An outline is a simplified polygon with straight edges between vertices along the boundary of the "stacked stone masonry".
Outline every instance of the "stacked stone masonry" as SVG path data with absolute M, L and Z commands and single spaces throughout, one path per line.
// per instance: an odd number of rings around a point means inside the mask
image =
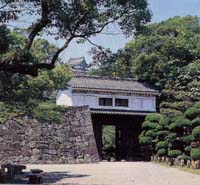
M 99 159 L 96 145 L 93 130 L 90 112 L 87 106 L 81 107 L 72 107 L 66 110 L 64 114 L 65 119 L 62 124 L 51 123 L 46 123 L 38 122 L 37 120 L 31 119 L 25 117 L 19 121 L 13 120 L 9 120 L 4 123 L 0 125 L 0 163 L 27 163 L 31 164 L 36 163 L 57 164 L 88 163 L 97 162 Z

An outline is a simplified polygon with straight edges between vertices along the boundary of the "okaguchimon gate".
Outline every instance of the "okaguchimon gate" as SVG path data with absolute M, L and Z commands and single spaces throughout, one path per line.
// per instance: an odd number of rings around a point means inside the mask
M 129 161 L 136 160 L 140 157 L 140 149 L 138 141 L 138 137 L 141 132 L 141 126 L 146 114 L 153 112 L 156 112 L 156 97 L 159 96 L 159 92 L 147 83 L 137 81 L 132 79 L 110 78 L 91 76 L 76 76 L 70 81 L 68 90 L 60 91 L 57 96 L 57 101 L 56 99 L 58 105 L 76 106 L 88 105 L 90 109 L 95 137 L 100 159 L 102 159 L 102 149 L 103 145 L 102 140 L 102 131 L 103 126 L 108 125 L 112 125 L 115 129 L 115 154 L 116 160 L 120 160 L 124 159 Z

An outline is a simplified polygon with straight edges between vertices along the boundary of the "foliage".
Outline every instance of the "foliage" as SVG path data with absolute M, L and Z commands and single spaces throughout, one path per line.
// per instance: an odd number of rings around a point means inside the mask
M 107 25 L 115 22 L 126 36 L 133 34 L 143 32 L 145 23 L 150 22 L 151 14 L 148 8 L 148 4 L 146 0 L 108 1 L 98 1 L 94 0 L 86 1 L 79 0 L 75 1 L 55 0 L 53 1 L 41 0 L 42 1 L 35 0 L 14 1 L 2 0 L 0 4 L 0 22 L 9 25 L 13 23 L 16 27 L 16 22 L 22 22 L 25 16 L 27 20 L 30 20 L 30 23 L 24 24 L 23 30 L 26 32 L 25 46 L 12 49 L 12 55 L 7 55 L 7 51 L 2 52 L 8 57 L 1 56 L 0 68 L 1 70 L 13 73 L 28 74 L 37 77 L 39 69 L 45 69 L 50 70 L 54 68 L 60 53 L 65 50 L 73 39 L 81 38 L 78 43 L 87 41 L 93 36 L 102 32 Z M 48 60 L 36 61 L 32 52 L 33 42 L 37 37 L 38 35 L 43 36 L 45 35 L 51 36 L 55 39 L 62 39 L 65 43 L 59 48 L 57 48 L 56 52 L 51 55 Z M 0 40 L 7 41 L 6 29 L 3 29 L 3 34 Z M 5 49 L 10 48 L 6 44 Z M 9 46 L 11 42 L 7 42 Z
M 161 117 L 161 115 L 157 113 L 151 113 L 149 114 L 145 117 L 146 122 L 147 121 L 154 122 L 159 122 Z
M 185 117 L 179 116 L 177 118 L 176 116 L 174 120 L 177 127 L 187 127 L 191 126 L 191 124 L 190 120 L 183 118 Z
M 190 108 L 185 112 L 185 116 L 190 119 L 194 119 L 195 118 L 199 115 L 200 115 L 200 108 L 192 107 Z
M 155 134 L 159 137 L 164 138 L 167 136 L 168 136 L 169 132 L 170 131 L 159 131 Z
M 104 126 L 102 132 L 103 130 L 103 135 L 102 139 L 103 143 L 103 149 L 107 149 L 107 148 L 111 147 L 115 148 L 115 127 L 113 126 Z
M 185 154 L 184 154 L 180 156 L 180 159 L 182 159 L 186 161 L 189 160 L 191 160 L 191 157 Z
M 168 136 L 165 137 L 167 140 L 171 142 L 172 141 L 176 139 L 177 138 L 177 134 L 172 132 L 170 132 Z
M 159 124 L 162 126 L 167 127 L 169 126 L 167 125 L 169 125 L 171 121 L 169 117 L 165 117 L 163 116 L 160 120 Z
M 195 113 L 197 112 L 197 111 L 200 107 L 200 103 L 196 103 L 186 111 L 183 115 L 175 116 L 170 116 L 162 115 L 161 113 L 161 118 L 157 125 L 155 129 L 151 129 L 153 128 L 147 126 L 142 128 L 146 131 L 142 132 L 143 136 L 147 136 L 151 137 L 153 142 L 152 142 L 151 146 L 153 147 L 153 151 L 157 151 L 157 155 L 162 156 L 168 156 L 173 158 L 177 157 L 181 155 L 181 158 L 185 160 L 190 160 L 192 156 L 196 161 L 197 157 L 198 150 L 193 150 L 193 148 L 195 148 L 199 147 L 200 132 L 199 119 L 199 115 Z M 193 113 L 188 116 L 188 110 L 194 110 Z M 152 123 L 153 122 L 149 122 L 146 118 L 143 124 Z M 165 149 L 166 153 L 163 151 L 160 149 Z M 193 120 L 189 120 L 188 118 L 193 118 Z
M 168 156 L 172 158 L 174 158 L 179 156 L 183 153 L 179 150 L 169 150 L 168 152 Z
M 167 154 L 167 150 L 165 148 L 161 148 L 163 149 L 159 149 L 157 152 L 157 155 L 160 157 L 168 155 Z
M 149 130 L 144 134 L 147 136 L 152 137 L 150 138 L 155 138 L 157 134 L 156 131 L 157 130 Z
M 198 118 L 193 119 L 191 122 L 193 128 L 197 127 L 195 126 L 200 126 L 200 118 L 196 117 Z
M 140 137 L 139 140 L 139 144 L 142 145 L 151 145 L 152 143 L 152 138 L 151 137 L 143 136 L 144 137 Z
M 55 105 L 51 103 L 45 103 L 47 102 L 39 104 L 39 106 L 34 109 L 31 113 L 32 117 L 38 120 L 43 122 L 54 123 L 62 123 L 64 120 L 62 113 L 63 112 L 64 112 L 68 109 L 64 106 L 61 106 Z
M 200 160 L 200 148 L 192 148 L 190 154 L 192 159 L 196 160 Z
M 200 126 L 195 127 L 192 131 L 192 134 L 195 139 L 199 139 L 200 137 Z
M 157 125 L 155 125 L 157 124 L 149 121 L 145 121 L 144 123 L 143 121 L 142 128 L 146 130 L 151 129 L 155 129 Z
M 114 76 L 131 77 L 140 80 L 146 81 L 156 86 L 162 93 L 160 100 L 160 112 L 171 116 L 182 115 L 183 112 L 196 102 L 200 100 L 200 94 L 199 90 L 200 86 L 199 80 L 200 70 L 199 53 L 200 55 L 200 39 L 199 35 L 200 31 L 199 17 L 185 16 L 187 17 L 176 17 L 157 23 L 148 25 L 146 32 L 138 35 L 125 46 L 126 47 L 115 54 L 109 54 L 106 61 L 105 57 L 101 66 L 99 65 L 100 74 L 105 75 Z M 104 74 L 105 70 L 107 74 Z M 101 60 L 99 60 L 100 64 Z
M 22 105 L 15 106 L 1 102 L 0 103 L 0 123 L 4 123 L 6 120 L 16 118 L 16 119 L 24 116 L 25 115 L 38 120 L 38 121 L 52 123 L 62 123 L 64 119 L 63 114 L 61 114 L 67 110 L 67 107 L 63 106 L 58 106 L 54 104 L 51 102 L 43 102 L 39 103 L 37 100 L 35 103 L 35 105 L 33 101 L 32 104 L 32 106 L 30 103 L 26 106 L 30 106 L 31 107 L 26 108 Z
M 165 141 L 159 141 L 156 145 L 156 150 L 158 150 L 164 148 L 168 148 L 168 143 Z
M 181 139 L 183 142 L 190 143 L 193 141 L 194 141 L 194 139 L 193 135 L 186 135 L 182 137 L 181 138 Z
M 188 146 L 184 148 L 185 152 L 190 152 L 192 148 L 191 146 Z
M 52 71 L 44 70 L 40 71 L 37 77 L 33 77 L 28 75 L 14 74 L 6 72 L 0 71 L 0 115 L 1 119 L 0 122 L 3 122 L 8 119 L 22 115 L 26 114 L 33 117 L 41 120 L 50 121 L 50 120 L 60 122 L 61 117 L 58 110 L 54 109 L 55 103 L 55 98 L 57 90 L 62 89 L 66 89 L 68 85 L 68 81 L 71 79 L 72 75 L 70 68 L 66 65 L 62 64 L 56 66 Z M 42 39 L 38 39 L 33 42 L 32 54 L 37 61 L 44 60 L 49 60 L 48 58 L 51 56 L 52 52 L 56 51 L 56 46 L 49 44 L 46 40 Z M 17 47 L 22 48 L 25 43 L 25 37 L 21 30 L 16 30 L 12 32 L 9 32 L 9 38 L 11 43 L 9 47 L 9 51 L 7 53 L 12 52 L 13 48 Z M 43 106 L 46 101 L 48 104 L 49 111 Z
M 176 116 L 178 117 L 175 117 L 173 121 L 175 121 L 169 125 L 169 129 L 171 130 L 178 129 L 185 127 L 187 127 L 191 126 L 191 124 L 190 120 L 186 119 L 185 118 L 181 116 Z

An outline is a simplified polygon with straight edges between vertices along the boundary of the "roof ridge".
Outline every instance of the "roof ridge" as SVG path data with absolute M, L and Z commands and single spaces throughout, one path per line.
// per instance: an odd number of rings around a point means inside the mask
M 90 75 L 78 75 L 80 74 L 74 76 L 76 79 L 76 77 L 79 78 L 87 78 L 98 79 L 113 80 L 128 81 L 130 81 L 141 82 L 141 81 L 134 78 L 129 78 L 115 77 L 104 76 Z
M 70 56 L 69 60 L 80 59 L 82 58 L 85 59 L 85 57 L 83 57 L 71 58 Z

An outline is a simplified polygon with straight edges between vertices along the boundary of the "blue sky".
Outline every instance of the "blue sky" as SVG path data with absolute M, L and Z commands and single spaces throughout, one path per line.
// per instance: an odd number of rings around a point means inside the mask
M 196 15 L 200 16 L 200 0 L 149 0 L 149 6 L 153 14 L 152 21 L 153 22 L 159 22 L 163 20 L 165 20 L 171 17 L 177 16 Z M 131 38 L 126 38 L 121 34 L 116 35 L 112 36 L 110 35 L 101 34 L 97 36 L 92 38 L 91 40 L 95 43 L 111 49 L 115 53 L 119 48 L 123 48 L 127 42 L 131 40 Z M 77 44 L 74 40 L 67 49 L 60 55 L 61 57 L 64 61 L 68 61 L 69 57 L 74 58 L 83 56 L 87 59 L 86 60 L 88 63 L 92 61 L 92 56 L 88 53 L 93 46 L 87 42 L 83 44 Z M 119 27 L 118 29 L 116 25 L 115 25 L 113 25 L 106 28 L 104 32 L 119 33 L 120 33 Z M 54 43 L 58 45 L 62 43 L 59 41 Z

